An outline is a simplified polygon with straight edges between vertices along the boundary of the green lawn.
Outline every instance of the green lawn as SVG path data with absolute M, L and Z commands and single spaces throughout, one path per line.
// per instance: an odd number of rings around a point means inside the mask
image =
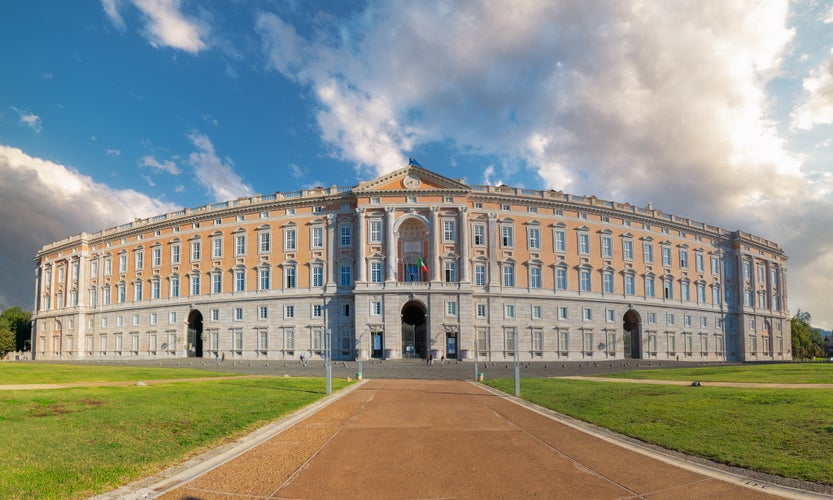
M 34 363 L 0 363 L 0 385 L 24 384 L 62 383 L 112 381 L 130 381 L 227 376 L 235 375 L 192 368 L 132 367 L 110 366 L 92 366 L 76 364 Z
M 719 366 L 707 367 L 642 370 L 610 375 L 606 377 L 657 380 L 688 380 L 733 382 L 771 383 L 833 384 L 833 363 L 824 362 L 822 363 L 795 363 Z
M 151 474 L 311 403 L 325 396 L 325 380 L 321 378 L 280 378 L 276 377 L 157 385 L 14 391 L 0 391 L 0 428 L 2 432 L 2 452 L 0 458 L 0 494 L 4 498 L 82 498 L 113 489 L 134 480 Z M 154 378 L 132 368 L 93 367 L 95 380 L 103 380 L 100 368 L 109 370 L 108 380 L 192 377 L 196 375 L 211 376 L 208 372 L 196 370 L 148 370 Z M 77 367 L 78 373 L 71 373 L 72 367 L 49 365 L 57 368 L 59 381 L 77 381 L 89 367 Z M 52 382 L 47 375 L 30 373 L 26 381 Z M 333 387 L 336 391 L 348 385 L 347 381 L 334 379 Z M 0 375 L 6 374 L 6 364 L 0 364 Z
M 633 384 L 557 379 L 522 379 L 521 394 L 524 399 L 559 412 L 656 445 L 728 464 L 823 484 L 833 485 L 833 401 L 833 391 L 822 389 L 775 389 L 673 386 L 649 384 Z M 709 380 L 702 374 L 708 374 L 712 380 L 748 381 L 752 372 L 760 380 L 794 383 L 815 380 L 823 375 L 800 368 L 785 375 L 781 366 L 762 366 L 699 369 L 685 373 L 681 370 L 658 370 L 650 372 L 656 379 Z M 513 379 L 489 380 L 488 385 L 509 393 L 515 392 Z M 649 372 L 639 371 L 628 375 L 643 378 Z

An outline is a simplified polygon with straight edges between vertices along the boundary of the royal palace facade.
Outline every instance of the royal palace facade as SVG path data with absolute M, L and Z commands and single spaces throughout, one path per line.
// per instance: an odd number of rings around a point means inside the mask
M 36 289 L 32 349 L 36 359 L 137 359 L 198 357 L 279 360 L 323 357 L 329 344 L 335 359 L 444 357 L 465 360 L 536 360 L 593 361 L 628 358 L 714 362 L 784 360 L 791 358 L 790 322 L 787 308 L 786 257 L 777 244 L 741 231 L 731 231 L 647 208 L 562 193 L 500 186 L 472 186 L 413 165 L 351 188 L 323 188 L 238 199 L 134 221 L 93 234 L 85 233 L 46 245 L 36 256 Z

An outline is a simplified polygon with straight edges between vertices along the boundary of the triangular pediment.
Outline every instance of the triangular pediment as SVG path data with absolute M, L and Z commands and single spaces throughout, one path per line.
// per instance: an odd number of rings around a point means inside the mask
M 353 188 L 353 193 L 405 191 L 406 192 L 441 191 L 462 192 L 470 192 L 471 188 L 462 182 L 448 178 L 421 167 L 412 164 L 403 168 L 369 181 L 360 183 L 357 187 Z

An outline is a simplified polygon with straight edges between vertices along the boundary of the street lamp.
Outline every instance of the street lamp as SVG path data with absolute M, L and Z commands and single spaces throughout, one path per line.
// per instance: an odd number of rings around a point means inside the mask
M 326 392 L 327 396 L 332 394 L 332 385 L 331 362 L 332 353 L 331 340 L 332 340 L 331 329 L 327 327 L 326 331 L 325 346 L 325 366 Z

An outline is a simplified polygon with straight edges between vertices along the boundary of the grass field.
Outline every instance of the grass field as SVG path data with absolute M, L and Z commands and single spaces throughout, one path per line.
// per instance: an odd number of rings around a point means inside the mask
M 91 366 L 74 364 L 26 363 L 0 363 L 0 385 L 19 384 L 28 384 L 92 382 L 113 381 L 115 382 L 188 378 L 203 378 L 225 376 L 233 376 L 233 373 L 224 373 L 190 368 L 134 367 L 110 366 Z
M 782 389 L 673 386 L 650 384 L 628 384 L 556 379 L 522 379 L 520 396 L 539 405 L 653 444 L 727 464 L 833 486 L 833 445 L 833 391 L 826 389 Z M 616 376 L 646 379 L 790 383 L 829 382 L 833 367 L 825 364 L 751 366 L 640 371 Z M 509 393 L 515 392 L 513 379 L 489 380 L 489 385 Z
M 82 498 L 110 490 L 136 479 L 149 475 L 309 404 L 325 396 L 325 381 L 321 378 L 241 378 L 233 380 L 162 384 L 150 386 L 94 387 L 48 390 L 0 391 L 0 426 L 3 442 L 0 457 L 0 494 L 3 498 Z M 143 380 L 191 377 L 211 377 L 211 373 L 199 370 L 137 369 L 133 368 L 0 364 L 0 381 L 5 384 L 28 383 L 46 383 L 88 380 Z M 347 381 L 333 379 L 334 390 L 346 387 Z M 54 378 L 47 373 L 49 368 L 57 369 Z

